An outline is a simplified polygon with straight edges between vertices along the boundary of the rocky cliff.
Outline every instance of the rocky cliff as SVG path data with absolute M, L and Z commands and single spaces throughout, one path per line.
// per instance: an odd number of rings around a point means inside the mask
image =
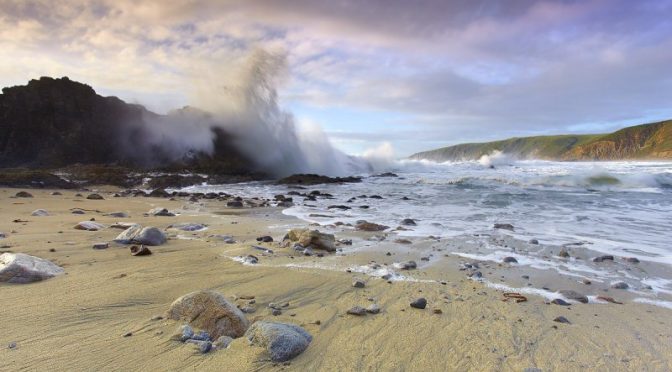
M 495 142 L 462 144 L 414 154 L 409 158 L 418 160 L 423 159 L 435 161 L 449 161 L 476 160 L 495 151 L 499 151 L 521 159 L 534 159 L 572 161 L 607 160 L 639 160 L 672 159 L 672 120 L 646 124 L 625 128 L 609 134 L 585 135 L 567 135 L 514 138 Z
M 155 114 L 138 105 L 128 104 L 115 97 L 101 97 L 90 86 L 72 81 L 66 77 L 58 79 L 43 77 L 38 80 L 32 80 L 25 86 L 17 86 L 3 89 L 0 95 L 0 167 L 55 168 L 78 164 L 115 164 L 132 168 L 178 170 L 187 166 L 190 170 L 224 174 L 237 174 L 249 172 L 252 168 L 251 164 L 233 145 L 233 138 L 221 128 L 213 126 L 207 136 L 212 141 L 211 152 L 200 149 L 176 148 L 174 141 L 163 141 L 164 136 L 153 135 L 151 125 L 168 125 L 161 121 L 165 116 Z M 207 114 L 191 109 L 176 112 L 170 121 L 193 119 L 196 114 L 206 118 Z

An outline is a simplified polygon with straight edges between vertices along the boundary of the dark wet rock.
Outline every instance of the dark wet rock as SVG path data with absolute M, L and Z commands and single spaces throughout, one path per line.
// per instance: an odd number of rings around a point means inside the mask
M 372 177 L 398 177 L 398 175 L 394 173 L 390 172 L 387 172 L 383 173 L 371 176 Z
M 256 312 L 256 308 L 252 306 L 242 306 L 244 307 L 240 307 L 240 309 L 243 313 L 250 314 Z
M 70 212 L 73 214 L 77 214 L 81 215 L 85 214 L 85 211 L 80 209 L 74 209 Z
M 622 289 L 624 290 L 629 288 L 629 286 L 626 282 L 620 281 L 611 284 L 611 288 L 616 289 Z
M 602 255 L 604 256 L 595 257 L 593 260 L 593 262 L 598 262 L 610 261 L 614 261 L 614 256 L 612 255 Z
M 494 226 L 495 229 L 502 229 L 512 231 L 514 231 L 514 226 L 510 224 L 504 223 L 498 223 L 494 224 Z
M 258 257 L 257 257 L 253 255 L 247 255 L 242 258 L 243 262 L 247 264 L 257 264 L 259 261 Z
M 350 239 L 339 239 L 338 242 L 343 245 L 346 245 L 351 246 L 352 244 L 352 240 Z
M 286 236 L 286 240 L 292 243 L 298 243 L 305 248 L 312 247 L 313 249 L 324 250 L 331 252 L 336 252 L 336 241 L 333 234 L 322 233 L 318 230 L 302 229 L 291 229 Z
M 427 304 L 427 300 L 424 298 L 419 298 L 410 303 L 410 305 L 411 307 L 419 309 L 425 309 Z
M 483 277 L 483 274 L 479 271 L 475 270 L 477 271 L 472 271 L 468 273 L 467 274 L 468 277 L 472 278 L 476 278 L 478 279 Z
M 19 191 L 21 192 L 17 192 L 15 195 L 16 198 L 31 198 L 34 196 L 30 193 L 25 191 Z
M 364 288 L 365 286 L 365 282 L 363 280 L 359 279 L 355 279 L 352 284 L 353 287 L 358 288 Z
M 212 341 L 212 339 L 208 332 L 202 330 L 192 336 L 190 339 L 194 340 L 203 341 Z
M 242 312 L 234 305 L 227 300 L 223 295 L 215 291 L 205 290 L 190 293 L 179 298 L 172 303 L 166 314 L 167 318 L 180 321 L 186 321 L 191 326 L 205 331 L 214 339 L 224 336 L 229 336 L 234 338 L 241 337 L 248 329 L 249 323 Z
M 284 201 L 282 201 L 277 204 L 277 207 L 285 208 L 289 208 L 295 205 L 294 204 L 292 201 L 286 200 Z
M 367 312 L 366 309 L 360 306 L 354 306 L 347 311 L 347 314 L 353 315 L 360 316 L 366 315 Z
M 567 302 L 562 299 L 558 298 L 551 301 L 552 305 L 553 304 L 564 306 L 570 306 L 571 304 Z
M 51 192 L 50 195 L 55 196 L 61 196 L 62 194 L 61 192 L 55 191 L 53 192 Z
M 518 263 L 517 259 L 513 257 L 505 257 L 503 260 L 504 263 Z
M 372 314 L 376 314 L 380 313 L 381 309 L 380 308 L 377 304 L 371 304 L 366 308 L 366 312 Z
M 563 296 L 568 299 L 577 301 L 583 303 L 588 303 L 589 299 L 585 295 L 580 293 L 573 290 L 560 290 L 559 293 Z
M 361 209 L 367 209 L 371 208 L 367 205 L 362 205 L 358 207 Z
M 401 220 L 401 225 L 408 226 L 416 226 L 417 224 L 415 220 L 408 218 Z
M 393 264 L 394 267 L 403 270 L 410 270 L 415 269 L 417 268 L 417 264 L 416 262 L 411 260 L 411 261 L 402 262 L 396 263 Z
M 565 258 L 569 258 L 570 256 L 569 252 L 565 249 L 563 247 L 558 254 L 559 257 Z
M 389 226 L 382 225 L 365 221 L 364 221 L 357 223 L 355 226 L 356 230 L 365 231 L 375 232 L 379 231 L 383 231 L 389 228 Z
M 37 209 L 31 213 L 31 216 L 48 216 L 50 215 L 49 212 L 43 209 Z
M 74 226 L 74 229 L 80 230 L 91 231 L 96 231 L 104 229 L 105 227 L 104 225 L 91 221 L 83 221 L 78 223 L 78 224 Z
M 179 327 L 171 337 L 171 339 L 179 341 L 184 342 L 193 337 L 195 333 L 193 329 L 190 325 L 186 324 L 184 324 Z
M 352 208 L 344 205 L 331 205 L 326 208 L 328 209 L 336 209 L 345 210 L 349 210 Z
M 529 275 L 522 275 L 521 278 L 528 280 L 530 279 Z
M 92 247 L 92 248 L 96 250 L 100 250 L 109 248 L 109 244 L 105 242 L 100 242 L 102 243 L 94 243 Z
M 139 246 L 134 245 L 130 247 L 131 254 L 134 256 L 144 256 L 151 255 L 152 253 L 150 249 L 143 245 Z
M 176 215 L 165 208 L 158 207 L 149 211 L 148 214 L 152 216 L 156 216 L 173 217 Z
M 352 183 L 361 182 L 362 179 L 359 177 L 331 177 L 314 174 L 297 174 L 287 177 L 283 178 L 277 181 L 277 184 L 287 184 L 310 185 L 324 184 L 343 183 Z
M 276 308 L 272 308 L 271 311 L 271 315 L 276 316 L 278 316 L 282 314 L 282 310 Z
M 296 325 L 291 324 L 262 321 L 258 321 L 251 326 L 245 335 L 251 345 L 259 346 L 265 348 L 270 355 L 272 361 L 277 362 L 284 362 L 292 359 L 302 353 L 309 345 L 312 340 L 312 336 L 304 329 Z
M 243 202 L 242 201 L 238 201 L 234 200 L 235 201 L 231 201 L 227 202 L 227 207 L 234 208 L 243 208 L 244 206 Z
M 86 199 L 91 200 L 104 200 L 104 199 L 101 195 L 96 193 L 92 193 L 87 196 Z
M 213 346 L 212 342 L 211 341 L 207 341 L 192 339 L 188 339 L 190 340 L 186 340 L 186 343 L 195 344 L 201 354 L 205 354 L 211 351 Z
M 559 316 L 552 320 L 555 322 L 567 324 L 571 324 L 569 320 L 565 317 L 563 316 Z
M 50 261 L 37 257 L 21 253 L 8 253 L 0 254 L 0 282 L 17 283 L 24 284 L 44 280 L 64 273 L 64 269 L 55 264 Z
M 539 243 L 540 242 L 536 239 L 532 239 L 527 243 L 534 245 L 538 245 Z
M 372 195 L 368 197 L 371 199 L 385 199 L 382 196 L 378 195 Z
M 592 283 L 591 281 L 587 279 L 583 279 L 582 282 L 583 284 L 587 285 L 591 285 Z
M 261 242 L 268 243 L 273 242 L 273 238 L 270 236 L 261 236 L 256 238 L 256 241 Z
M 171 196 L 168 192 L 161 188 L 158 188 L 153 190 L 147 195 L 150 197 L 163 198 L 167 198 Z
M 640 260 L 638 258 L 634 257 L 628 257 L 627 259 L 626 257 L 626 262 L 631 263 L 640 263 Z
M 401 239 L 395 239 L 395 241 L 394 242 L 398 244 L 403 244 L 407 245 L 412 244 L 412 241 L 411 241 L 407 239 L 399 238 Z

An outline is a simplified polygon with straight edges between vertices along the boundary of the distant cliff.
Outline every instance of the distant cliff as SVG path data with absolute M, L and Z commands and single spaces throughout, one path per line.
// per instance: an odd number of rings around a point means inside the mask
M 205 127 L 206 141 L 211 141 L 210 151 L 180 147 L 179 144 L 163 135 L 171 122 L 186 123 L 193 121 L 201 124 L 210 119 L 207 113 L 193 109 L 178 110 L 167 116 L 156 114 L 139 105 L 128 104 L 117 98 L 99 96 L 90 86 L 70 80 L 66 77 L 58 79 L 43 77 L 38 80 L 32 80 L 25 86 L 18 86 L 2 89 L 0 96 L 0 167 L 56 168 L 77 164 L 113 164 L 133 168 L 177 170 L 187 166 L 190 170 L 224 174 L 239 174 L 251 171 L 252 165 L 235 147 L 231 135 L 217 126 Z
M 495 151 L 499 151 L 521 159 L 535 159 L 572 161 L 605 160 L 637 160 L 672 159 L 672 120 L 630 127 L 608 134 L 586 135 L 567 135 L 524 137 L 484 143 L 474 143 L 462 144 L 414 154 L 409 158 L 418 160 L 423 159 L 435 161 L 447 161 L 476 160 Z

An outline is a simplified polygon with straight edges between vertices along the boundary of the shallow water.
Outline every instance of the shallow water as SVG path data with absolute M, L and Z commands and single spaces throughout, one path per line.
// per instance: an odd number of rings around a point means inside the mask
M 518 266 L 541 271 L 553 271 L 564 278 L 576 281 L 584 278 L 608 284 L 614 281 L 626 281 L 630 286 L 629 293 L 651 303 L 672 300 L 672 162 L 584 162 L 578 163 L 531 161 L 521 161 L 494 165 L 469 162 L 454 163 L 400 162 L 393 171 L 400 177 L 365 177 L 362 183 L 314 186 L 300 192 L 316 190 L 334 195 L 333 199 L 319 198 L 315 201 L 303 201 L 302 197 L 294 196 L 295 206 L 284 210 L 284 214 L 324 225 L 340 222 L 351 223 L 362 219 L 396 228 L 404 218 L 413 218 L 418 224 L 396 234 L 416 240 L 425 239 L 429 236 L 461 242 L 459 250 L 450 250 L 453 255 L 469 260 L 500 262 L 505 257 L 516 257 Z M 223 191 L 239 195 L 272 197 L 277 194 L 286 194 L 291 188 L 265 183 L 252 183 L 235 185 L 190 187 L 186 191 Z M 592 262 L 593 257 L 609 253 L 617 258 L 614 263 L 598 264 Z M 492 229 L 495 223 L 513 224 L 514 231 Z M 562 246 L 569 250 L 573 258 L 565 259 L 556 256 Z M 624 257 L 634 257 L 642 262 L 636 265 L 625 263 Z M 347 205 L 351 210 L 329 209 L 329 205 Z M 528 245 L 529 239 L 538 239 L 539 245 Z M 498 237 L 505 237 L 509 244 L 498 242 Z M 355 241 L 354 254 L 362 243 Z M 373 199 L 371 195 L 379 195 L 383 199 Z

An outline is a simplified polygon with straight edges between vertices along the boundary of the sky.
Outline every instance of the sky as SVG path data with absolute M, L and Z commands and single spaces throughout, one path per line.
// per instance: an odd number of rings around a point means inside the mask
M 299 128 L 321 127 L 335 147 L 355 155 L 389 142 L 398 156 L 447 145 L 529 135 L 608 132 L 630 125 L 672 118 L 672 0 L 491 1 L 465 0 L 241 0 L 199 0 L 177 1 L 149 0 L 0 0 L 0 86 L 22 85 L 39 76 L 67 77 L 90 85 L 101 95 L 113 95 L 161 113 L 187 105 L 197 106 L 205 91 L 215 95 L 218 89 L 202 89 L 209 84 L 217 86 L 241 68 L 252 52 L 261 49 L 285 57 L 287 67 L 277 80 L 282 109 L 292 113 Z

